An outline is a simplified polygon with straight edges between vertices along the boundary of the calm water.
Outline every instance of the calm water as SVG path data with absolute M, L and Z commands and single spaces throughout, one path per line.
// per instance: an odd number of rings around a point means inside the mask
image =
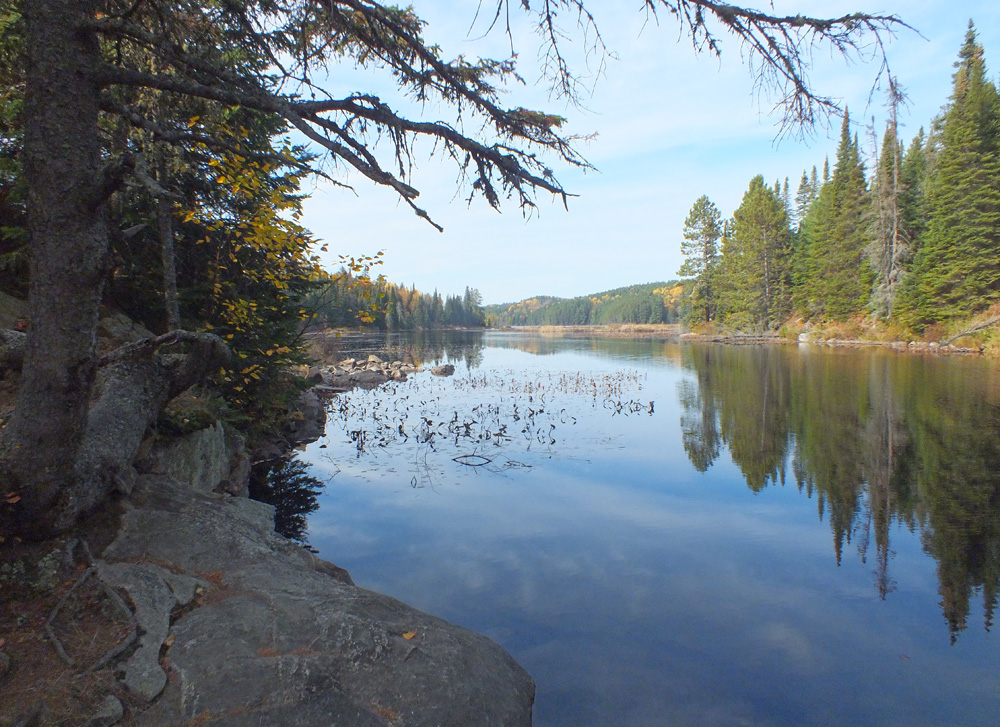
M 732 347 L 615 340 L 561 340 L 514 333 L 487 333 L 419 341 L 341 339 L 343 355 L 373 352 L 426 364 L 450 360 L 457 368 L 452 379 L 422 374 L 383 390 L 354 392 L 333 402 L 326 436 L 303 455 L 315 477 L 328 482 L 309 524 L 309 540 L 323 556 L 348 569 L 358 583 L 490 636 L 512 653 L 537 681 L 536 726 L 671 725 L 995 725 L 1000 723 L 1000 641 L 991 629 L 1000 573 L 1000 365 L 977 360 L 790 347 Z

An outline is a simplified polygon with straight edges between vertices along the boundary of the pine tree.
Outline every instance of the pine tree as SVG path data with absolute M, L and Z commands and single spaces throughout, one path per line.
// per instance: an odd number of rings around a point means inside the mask
M 927 139 L 922 126 L 908 148 L 903 158 L 901 166 L 901 176 L 902 188 L 899 201 L 901 224 L 910 237 L 911 253 L 915 253 L 919 246 L 926 226 L 925 201 L 925 184 L 927 172 Z
M 982 47 L 977 41 L 974 25 L 971 21 L 953 79 L 953 92 L 935 140 L 939 143 L 926 183 L 927 228 L 902 295 L 899 316 L 910 325 L 920 326 L 963 316 L 1000 299 L 1000 133 L 1000 101 L 996 87 L 987 79 Z
M 811 179 L 804 170 L 799 185 L 795 198 L 795 205 L 791 216 L 791 220 L 797 230 L 800 228 L 807 215 L 812 204 L 815 200 L 818 192 L 816 185 L 817 181 L 816 167 L 813 166 Z
M 729 325 L 752 330 L 774 329 L 790 313 L 789 280 L 789 248 L 790 236 L 787 217 L 780 199 L 759 174 L 751 182 L 738 210 L 734 213 L 732 237 L 725 240 L 719 278 L 719 297 Z
M 685 221 L 681 251 L 686 258 L 678 272 L 679 276 L 696 278 L 691 301 L 691 320 L 710 322 L 715 316 L 715 297 L 713 276 L 718 258 L 718 244 L 722 234 L 721 215 L 716 205 L 703 194 L 693 205 Z
M 910 253 L 910 232 L 903 227 L 901 200 L 903 191 L 902 170 L 903 149 L 897 138 L 897 125 L 894 116 L 887 125 L 882 144 L 882 148 L 872 185 L 871 238 L 867 249 L 868 257 L 875 279 L 872 294 L 872 309 L 878 316 L 891 317 L 894 302 Z
M 868 241 L 865 220 L 868 202 L 864 170 L 858 149 L 857 137 L 851 137 L 849 113 L 845 113 L 834 171 L 828 182 L 821 188 L 815 207 L 815 227 L 805 253 L 808 258 L 796 303 L 805 298 L 807 311 L 828 318 L 841 319 L 863 312 L 870 298 L 872 276 L 864 252 Z

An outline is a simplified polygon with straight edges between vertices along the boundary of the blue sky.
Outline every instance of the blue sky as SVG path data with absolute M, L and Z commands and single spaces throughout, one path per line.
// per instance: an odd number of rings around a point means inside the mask
M 505 104 L 540 109 L 568 117 L 568 133 L 596 136 L 578 148 L 598 170 L 585 173 L 551 162 L 559 180 L 574 195 L 567 210 L 545 192 L 538 199 L 538 210 L 527 220 L 513 204 L 496 213 L 481 200 L 466 204 L 467 191 L 456 188 L 456 170 L 418 145 L 413 183 L 421 192 L 418 202 L 446 231 L 438 233 L 387 190 L 377 188 L 358 174 L 338 170 L 336 175 L 354 187 L 354 193 L 322 182 L 309 185 L 304 224 L 329 245 L 328 266 L 336 265 L 336 254 L 359 255 L 385 251 L 380 272 L 394 282 L 444 294 L 461 293 L 467 285 L 480 289 L 485 303 L 512 302 L 537 295 L 576 296 L 630 284 L 673 279 L 681 263 L 680 244 L 684 218 L 697 197 L 706 193 L 727 217 L 735 210 L 751 178 L 760 173 L 770 182 L 788 177 L 794 194 L 802 173 L 834 153 L 840 122 L 816 130 L 810 139 L 777 138 L 779 116 L 770 113 L 774 100 L 757 94 L 735 39 L 722 35 L 722 59 L 696 54 L 669 15 L 661 17 L 659 26 L 647 22 L 639 3 L 588 1 L 609 49 L 616 54 L 580 109 L 550 98 L 539 78 L 536 38 L 524 19 L 514 16 L 514 44 L 525 85 L 511 88 Z M 1000 69 L 1000 3 L 990 0 L 791 1 L 774 0 L 775 13 L 831 17 L 855 11 L 897 15 L 921 34 L 901 30 L 887 47 L 892 70 L 909 95 L 910 103 L 901 116 L 901 136 L 907 142 L 938 113 L 950 93 L 952 69 L 970 18 L 975 21 L 990 77 L 996 80 Z M 847 104 L 866 153 L 873 147 L 866 128 L 874 117 L 880 138 L 885 122 L 884 96 L 878 92 L 869 100 L 878 65 L 857 59 L 845 64 L 824 48 L 815 50 L 815 80 L 820 91 Z M 417 13 L 429 22 L 424 37 L 443 46 L 446 55 L 507 57 L 511 42 L 498 31 L 482 38 L 482 26 L 472 28 L 477 3 L 473 0 L 413 0 Z M 333 67 L 326 85 L 332 94 L 371 90 L 399 108 L 409 108 L 380 74 Z M 447 109 L 430 106 L 409 111 L 430 120 L 455 120 Z M 583 45 L 577 35 L 568 52 L 578 55 Z M 586 58 L 576 65 L 587 76 Z

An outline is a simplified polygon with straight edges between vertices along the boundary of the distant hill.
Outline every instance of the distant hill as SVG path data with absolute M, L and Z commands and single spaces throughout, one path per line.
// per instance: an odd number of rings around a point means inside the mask
M 616 323 L 674 323 L 682 317 L 690 292 L 690 281 L 668 281 L 629 286 L 569 299 L 546 296 L 540 296 L 513 303 L 485 306 L 483 309 L 488 325 L 499 326 L 522 325 L 600 325 Z

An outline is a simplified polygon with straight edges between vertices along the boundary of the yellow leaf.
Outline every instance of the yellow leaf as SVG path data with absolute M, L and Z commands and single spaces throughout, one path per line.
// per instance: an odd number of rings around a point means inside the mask
M 407 640 L 411 640 L 417 636 L 417 632 L 413 631 L 409 632 L 407 632 L 402 634 L 403 638 Z
M 190 128 L 194 126 L 198 121 L 200 117 L 201 116 L 193 116 L 189 121 L 187 126 Z

